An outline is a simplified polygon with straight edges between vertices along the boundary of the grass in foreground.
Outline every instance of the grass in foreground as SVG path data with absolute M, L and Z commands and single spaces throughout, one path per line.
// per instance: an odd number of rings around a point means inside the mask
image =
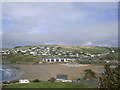
M 91 86 L 85 85 L 80 84 L 82 85 L 76 85 L 76 84 L 72 82 L 73 83 L 67 82 L 62 83 L 64 82 L 56 82 L 52 83 L 46 82 L 42 82 L 38 83 L 34 83 L 22 84 L 14 84 L 6 85 L 2 88 L 96 88 Z

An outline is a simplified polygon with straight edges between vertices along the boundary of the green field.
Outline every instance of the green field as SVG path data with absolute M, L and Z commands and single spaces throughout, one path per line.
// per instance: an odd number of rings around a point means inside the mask
M 29 64 L 30 63 L 35 64 L 41 61 L 42 61 L 42 56 L 38 55 L 35 56 L 31 55 L 15 54 L 12 54 L 8 55 L 2 55 L 5 57 L 2 59 L 3 63 L 5 62 L 6 63 L 7 62 L 12 63 L 25 64 Z
M 93 54 L 98 54 L 109 53 L 110 51 L 110 50 L 104 47 L 96 47 L 92 48 L 81 48 L 75 49 L 61 48 L 61 49 L 65 51 L 72 51 L 83 52 Z
M 6 85 L 2 88 L 96 88 L 91 86 L 85 85 L 80 84 L 82 85 L 76 85 L 76 84 L 72 82 L 73 83 L 67 82 L 62 83 L 64 82 L 55 82 L 51 83 L 47 82 L 38 82 L 40 83 L 35 83 L 21 84 L 14 84 Z
M 35 45 L 38 46 L 51 47 L 57 47 L 55 46 L 60 47 L 61 50 L 66 51 L 73 51 L 84 52 L 92 54 L 96 54 L 101 53 L 99 54 L 105 53 L 109 53 L 110 51 L 107 47 L 103 47 L 91 46 L 76 46 L 62 45 Z M 17 46 L 19 47 L 15 47 L 15 49 L 24 49 L 22 50 L 27 49 L 34 47 L 36 46 Z M 68 47 L 69 47 L 69 48 L 68 49 Z

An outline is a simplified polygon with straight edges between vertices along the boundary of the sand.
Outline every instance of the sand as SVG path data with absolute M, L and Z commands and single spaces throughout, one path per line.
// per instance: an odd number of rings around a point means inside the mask
M 41 80 L 46 81 L 52 77 L 55 77 L 55 79 L 57 74 L 61 74 L 68 75 L 68 79 L 74 80 L 80 77 L 84 76 L 84 70 L 86 69 L 90 69 L 94 70 L 97 74 L 101 73 L 101 71 L 103 68 L 103 66 L 91 65 L 84 66 L 82 65 L 78 67 L 69 67 L 64 65 L 54 64 L 49 64 L 45 65 L 13 65 L 19 67 L 21 70 L 25 72 L 22 77 L 21 79 L 25 79 L 32 80 L 37 79 Z

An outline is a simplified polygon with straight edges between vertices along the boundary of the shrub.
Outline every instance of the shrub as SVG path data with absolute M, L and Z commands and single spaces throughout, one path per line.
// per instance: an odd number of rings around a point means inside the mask
M 82 64 L 90 64 L 92 62 L 84 60 L 82 61 L 77 61 L 77 63 Z
M 3 84 L 10 84 L 10 81 L 4 81 Z
M 53 77 L 48 80 L 50 82 L 55 82 L 56 79 Z
M 12 80 L 14 81 L 10 81 L 10 83 L 18 83 L 20 81 L 18 80 Z
M 75 81 L 80 82 L 81 79 L 79 78 Z
M 40 80 L 38 79 L 36 79 L 31 82 L 40 82 Z
M 96 73 L 90 69 L 86 69 L 87 70 L 84 70 L 85 77 L 83 78 L 88 79 L 96 78 Z
M 120 88 L 120 71 L 119 73 L 120 68 L 119 70 L 120 65 L 118 64 L 117 66 L 119 67 L 111 68 L 110 69 L 110 65 L 106 64 L 105 67 L 105 72 L 103 72 L 101 77 L 99 77 L 99 87 L 102 88 Z

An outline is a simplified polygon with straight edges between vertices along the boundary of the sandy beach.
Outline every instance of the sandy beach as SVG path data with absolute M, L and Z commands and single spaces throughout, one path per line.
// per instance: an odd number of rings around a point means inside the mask
M 52 77 L 55 77 L 55 79 L 57 74 L 61 74 L 68 75 L 68 79 L 72 79 L 73 80 L 78 78 L 82 76 L 84 76 L 84 70 L 86 69 L 90 69 L 94 70 L 97 74 L 101 73 L 101 71 L 103 68 L 103 66 L 91 65 L 86 65 L 84 66 L 82 65 L 75 67 L 72 66 L 72 67 L 66 65 L 52 64 L 43 65 L 45 64 L 41 65 L 13 65 L 19 67 L 23 72 L 24 70 L 24 73 L 22 77 L 22 79 L 27 79 L 31 80 L 38 79 L 45 81 L 46 81 Z

